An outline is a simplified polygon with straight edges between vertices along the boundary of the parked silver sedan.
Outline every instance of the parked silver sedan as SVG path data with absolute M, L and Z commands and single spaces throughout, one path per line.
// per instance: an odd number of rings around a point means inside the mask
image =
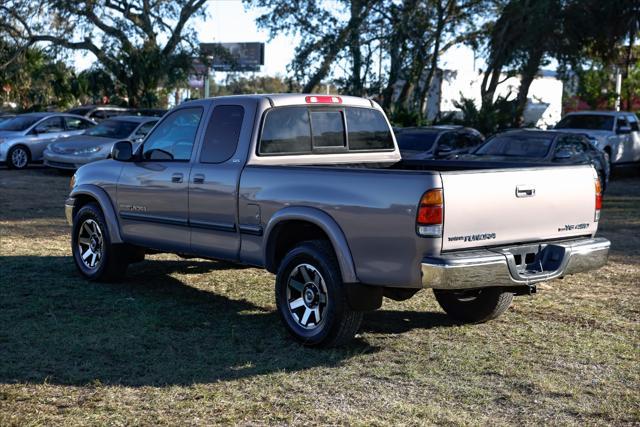
M 56 138 L 80 134 L 89 128 L 95 126 L 95 122 L 80 116 L 62 113 L 43 112 L 45 113 L 29 113 L 19 115 L 11 119 L 0 122 L 0 164 L 5 162 L 9 168 L 22 169 L 27 167 L 29 163 L 42 160 L 42 155 L 45 148 L 50 142 Z
M 114 143 L 121 140 L 129 140 L 135 144 L 140 143 L 158 121 L 159 117 L 123 116 L 117 116 L 104 121 L 80 135 L 57 140 L 49 145 L 44 152 L 44 164 L 50 167 L 60 169 L 74 170 L 87 163 L 105 159 L 109 157 Z

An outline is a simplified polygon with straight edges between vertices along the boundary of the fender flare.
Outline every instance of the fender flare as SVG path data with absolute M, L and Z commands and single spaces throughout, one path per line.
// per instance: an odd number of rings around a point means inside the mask
M 342 277 L 343 283 L 357 283 L 358 281 L 352 256 L 345 236 L 341 228 L 332 217 L 320 209 L 308 207 L 294 207 L 284 208 L 276 212 L 270 219 L 265 228 L 263 243 L 263 257 L 267 269 L 271 268 L 273 261 L 270 256 L 271 248 L 271 239 L 277 236 L 273 233 L 276 229 L 277 225 L 285 221 L 293 220 L 309 222 L 319 227 L 329 238 L 337 258 Z
M 112 202 L 106 191 L 99 187 L 91 184 L 83 184 L 74 188 L 69 195 L 70 198 L 76 198 L 80 196 L 87 196 L 96 200 L 100 207 L 104 215 L 107 225 L 111 242 L 115 244 L 123 243 L 122 239 L 117 215 Z

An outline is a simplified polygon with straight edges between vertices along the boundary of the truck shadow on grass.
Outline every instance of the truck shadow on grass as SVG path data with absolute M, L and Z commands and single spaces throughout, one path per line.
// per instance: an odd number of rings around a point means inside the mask
M 241 280 L 250 281 L 251 275 L 227 264 L 197 260 L 181 261 L 147 261 L 134 267 L 127 281 L 121 284 L 91 283 L 79 277 L 69 257 L 3 256 L 0 262 L 0 383 L 24 382 L 80 385 L 95 382 L 136 386 L 151 385 L 181 385 L 235 379 L 275 372 L 297 371 L 320 366 L 336 366 L 353 357 L 379 351 L 360 338 L 345 348 L 319 351 L 302 347 L 289 338 L 272 307 L 266 308 L 245 299 L 231 298 L 184 284 L 172 275 L 217 273 L 205 277 L 214 281 L 242 274 Z M 444 326 L 450 324 L 434 313 L 383 312 L 367 314 L 364 331 L 394 333 L 417 327 Z M 240 292 L 246 292 L 252 285 L 249 281 Z

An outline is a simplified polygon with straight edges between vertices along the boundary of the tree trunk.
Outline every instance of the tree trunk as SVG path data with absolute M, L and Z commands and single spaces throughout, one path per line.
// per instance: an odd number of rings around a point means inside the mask
M 514 119 L 514 127 L 521 127 L 524 123 L 524 113 L 528 98 L 527 98 L 530 87 L 538 72 L 544 53 L 544 49 L 537 49 L 529 53 L 531 54 L 521 72 L 521 81 L 519 91 L 516 100 L 516 111 Z

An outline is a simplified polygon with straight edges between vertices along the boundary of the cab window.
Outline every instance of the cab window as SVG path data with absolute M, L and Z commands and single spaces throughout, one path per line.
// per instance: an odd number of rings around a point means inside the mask
M 170 161 L 188 161 L 190 158 L 196 135 L 201 119 L 203 109 L 199 107 L 194 108 L 186 108 L 175 111 L 163 119 L 160 123 L 147 138 L 143 147 L 142 156 L 144 160 Z
M 215 107 L 211 115 L 204 138 L 204 144 L 200 158 L 200 162 L 205 163 L 221 163 L 226 161 L 233 156 L 236 150 L 238 143 L 244 115 L 244 107 L 237 105 L 221 105 Z

